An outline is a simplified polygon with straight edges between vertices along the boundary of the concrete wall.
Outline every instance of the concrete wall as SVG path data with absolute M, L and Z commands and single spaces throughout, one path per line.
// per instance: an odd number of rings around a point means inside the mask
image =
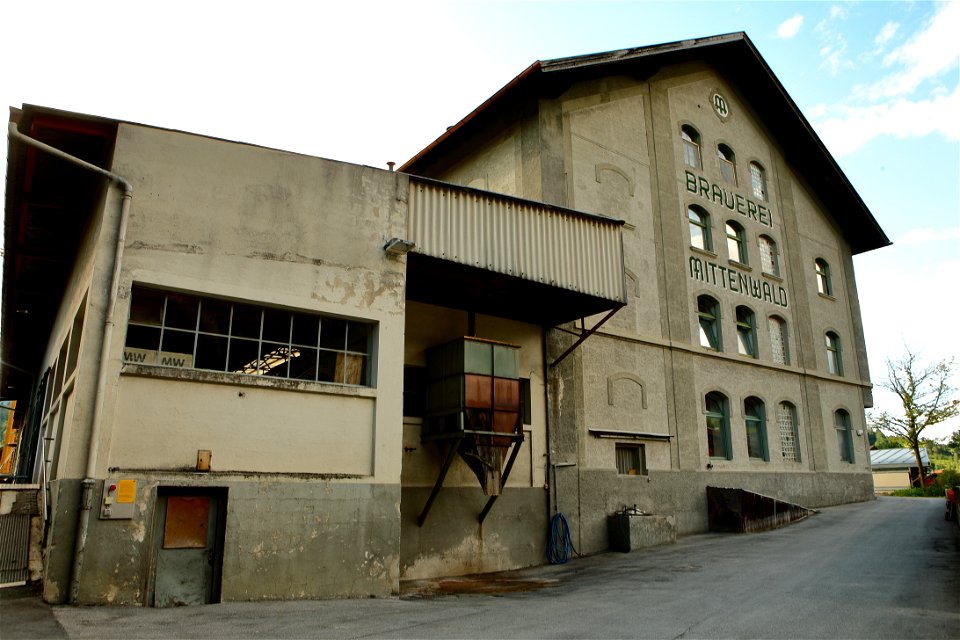
M 136 512 L 132 520 L 99 520 L 95 503 L 81 574 L 79 602 L 145 604 L 151 583 L 152 534 L 158 487 L 224 487 L 227 497 L 222 599 L 388 595 L 397 591 L 399 575 L 399 511 L 405 259 L 386 256 L 382 248 L 387 238 L 405 235 L 407 183 L 401 174 L 121 123 L 112 169 L 132 181 L 134 193 L 107 377 L 102 435 L 97 444 L 97 480 L 116 475 L 139 481 Z M 375 325 L 370 387 L 357 387 L 121 363 L 131 288 L 134 283 L 198 295 L 361 320 Z M 79 444 L 64 450 L 49 549 L 48 601 L 62 601 L 67 595 L 77 508 L 77 479 L 84 475 L 91 406 L 76 404 L 65 425 L 66 436 Z M 113 222 L 108 202 L 103 226 L 81 264 L 110 263 Z M 212 450 L 212 473 L 198 475 L 194 470 L 199 449 Z M 91 287 L 91 308 L 103 309 L 106 287 Z M 95 350 L 84 350 L 85 365 L 92 373 Z

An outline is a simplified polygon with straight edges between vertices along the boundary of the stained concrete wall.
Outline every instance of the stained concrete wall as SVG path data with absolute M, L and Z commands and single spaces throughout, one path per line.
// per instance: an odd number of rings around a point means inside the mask
M 478 314 L 476 318 L 476 337 L 520 345 L 520 376 L 531 381 L 531 422 L 523 426 L 525 437 L 503 493 L 494 504 L 481 528 L 477 519 L 487 500 L 476 477 L 459 456 L 455 458 L 422 528 L 416 522 L 440 473 L 444 448 L 439 442 L 421 442 L 422 418 L 413 416 L 404 417 L 402 492 L 401 572 L 404 578 L 421 578 L 512 569 L 538 564 L 543 561 L 546 530 L 547 435 L 541 328 L 534 325 Z M 407 305 L 405 361 L 408 366 L 425 366 L 427 349 L 467 335 L 467 312 L 412 302 Z
M 129 521 L 98 520 L 95 503 L 80 577 L 79 602 L 144 603 L 151 583 L 152 531 L 157 486 L 216 486 L 228 489 L 223 599 L 388 595 L 398 589 L 404 259 L 387 256 L 381 247 L 388 238 L 405 236 L 407 183 L 401 174 L 139 126 L 120 124 L 112 169 L 132 182 L 134 191 L 110 357 L 100 438 L 97 443 L 97 481 L 113 474 L 138 481 L 137 514 Z M 121 363 L 131 288 L 134 284 L 366 321 L 376 326 L 369 387 L 350 387 Z M 64 438 L 77 445 L 63 450 L 48 552 L 47 600 L 60 602 L 68 595 L 79 482 L 84 473 L 92 403 L 84 402 L 65 415 Z M 92 283 L 108 279 L 116 224 L 111 192 L 100 224 L 78 267 Z M 91 389 L 98 346 L 84 350 L 77 389 Z M 91 286 L 89 324 L 101 322 L 107 286 Z M 213 475 L 199 476 L 193 472 L 199 448 L 213 451 Z

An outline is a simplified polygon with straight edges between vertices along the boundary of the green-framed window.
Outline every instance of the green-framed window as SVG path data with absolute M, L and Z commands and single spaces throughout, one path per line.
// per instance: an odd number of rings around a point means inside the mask
M 835 411 L 835 425 L 837 437 L 839 455 L 841 462 L 854 463 L 855 459 L 854 456 L 851 421 L 849 413 L 842 409 Z
M 736 311 L 737 341 L 738 354 L 749 356 L 756 358 L 758 354 L 757 346 L 756 327 L 755 315 L 752 310 L 745 306 L 737 306 Z
M 720 322 L 720 307 L 718 302 L 710 296 L 702 295 L 697 298 L 698 309 L 699 337 L 700 345 L 707 348 L 717 351 L 722 351 L 722 338 Z
M 696 206 L 690 206 L 687 212 L 691 246 L 698 248 L 705 251 L 712 251 L 712 242 L 710 218 L 709 214 L 701 208 Z
M 707 436 L 708 454 L 710 458 L 717 458 L 732 459 L 729 428 L 729 405 L 726 396 L 718 392 L 709 392 L 705 398 L 705 409 Z
M 755 459 L 769 460 L 766 427 L 766 420 L 765 407 L 763 401 L 755 397 L 749 397 L 744 400 L 744 416 L 747 442 L 748 456 Z

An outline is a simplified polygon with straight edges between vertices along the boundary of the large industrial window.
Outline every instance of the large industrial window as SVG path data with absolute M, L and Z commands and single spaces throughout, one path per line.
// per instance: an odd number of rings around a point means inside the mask
M 843 376 L 843 367 L 840 340 L 839 336 L 833 332 L 827 332 L 825 335 L 825 341 L 828 369 L 829 373 L 840 376 Z
M 699 337 L 701 346 L 705 347 L 718 351 L 722 350 L 722 340 L 720 324 L 720 310 L 719 303 L 709 296 L 703 295 L 698 297 L 697 301 L 698 305 Z
M 782 456 L 785 461 L 796 462 L 800 462 L 800 447 L 798 439 L 797 422 L 797 416 L 795 406 L 788 402 L 781 402 L 778 407 L 777 414 L 777 419 L 780 435 L 781 448 Z
M 790 364 L 789 342 L 788 338 L 786 322 L 781 318 L 777 316 L 770 316 L 768 320 L 771 348 L 771 353 L 773 361 L 778 364 Z
M 817 288 L 819 293 L 828 296 L 832 296 L 833 292 L 829 264 L 821 258 L 815 259 L 815 269 L 817 281 Z
M 747 306 L 737 306 L 736 311 L 737 339 L 738 353 L 756 358 L 758 354 L 757 349 L 756 328 L 755 315 Z
M 124 354 L 125 362 L 352 385 L 370 385 L 370 363 L 374 331 L 374 324 L 334 317 L 274 308 L 134 286 Z
M 744 414 L 748 453 L 749 457 L 764 460 L 769 460 L 766 433 L 766 419 L 764 403 L 757 397 L 747 397 L 744 402 Z
M 755 162 L 750 162 L 750 168 L 751 184 L 753 195 L 762 200 L 767 200 L 767 192 L 765 172 L 762 166 Z
M 691 246 L 707 251 L 712 251 L 712 241 L 710 229 L 710 216 L 702 209 L 695 206 L 688 207 L 688 217 Z
M 683 148 L 684 161 L 686 165 L 692 168 L 699 169 L 702 167 L 701 156 L 701 138 L 696 129 L 688 125 L 683 125 L 681 128 L 681 136 Z
M 646 475 L 647 471 L 645 457 L 645 451 L 642 444 L 615 444 L 616 462 L 618 474 L 625 475 Z
M 708 454 L 711 457 L 731 459 L 731 452 L 729 430 L 729 418 L 727 397 L 717 392 L 710 392 L 705 399 Z
M 844 410 L 840 409 L 835 412 L 835 424 L 837 435 L 840 461 L 854 463 L 854 458 L 851 423 L 849 414 Z
M 745 233 L 744 228 L 739 224 L 732 221 L 728 221 L 725 226 L 726 231 L 728 255 L 729 259 L 744 264 L 748 264 L 748 258 Z
M 717 148 L 717 153 L 721 176 L 728 183 L 735 186 L 737 183 L 735 158 L 735 154 L 729 146 L 720 143 Z
M 780 273 L 778 248 L 776 242 L 767 236 L 762 235 L 758 239 L 761 263 L 761 268 L 764 273 L 779 277 Z

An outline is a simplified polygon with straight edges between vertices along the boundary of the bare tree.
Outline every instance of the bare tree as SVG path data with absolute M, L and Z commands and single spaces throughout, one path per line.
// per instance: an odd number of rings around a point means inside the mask
M 903 438 L 913 450 L 919 470 L 921 487 L 926 485 L 926 476 L 920 453 L 920 437 L 924 430 L 960 414 L 960 400 L 953 398 L 955 389 L 948 383 L 956 365 L 954 359 L 942 360 L 931 365 L 923 364 L 916 353 L 905 347 L 906 354 L 898 360 L 886 359 L 887 377 L 879 386 L 896 394 L 900 399 L 903 409 L 902 414 L 892 414 L 886 411 L 872 417 L 873 426 L 885 433 Z

